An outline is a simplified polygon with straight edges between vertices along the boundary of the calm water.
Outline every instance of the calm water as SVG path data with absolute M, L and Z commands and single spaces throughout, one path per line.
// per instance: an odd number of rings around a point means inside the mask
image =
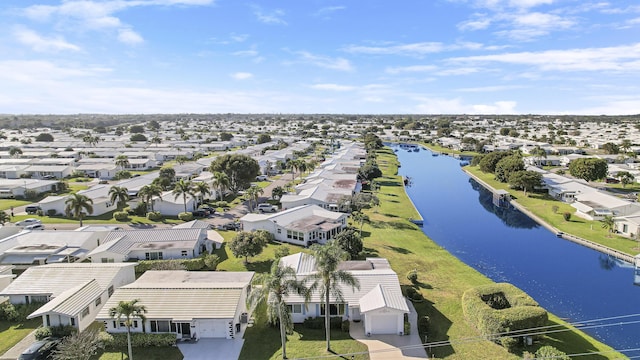
M 561 317 L 573 322 L 623 315 L 640 313 L 640 286 L 633 285 L 634 269 L 630 266 L 589 249 L 559 238 L 518 211 L 493 207 L 491 194 L 461 171 L 458 160 L 447 156 L 432 156 L 431 152 L 422 149 L 418 152 L 411 152 L 396 147 L 401 166 L 399 174 L 411 177 L 412 185 L 406 189 L 425 221 L 423 230 L 428 236 L 455 256 L 495 281 L 512 283 L 527 292 L 548 310 Z M 616 349 L 640 348 L 640 324 L 632 324 L 598 328 L 585 331 Z M 639 321 L 640 317 L 635 317 L 618 321 Z M 630 356 L 640 355 L 640 352 L 625 353 Z

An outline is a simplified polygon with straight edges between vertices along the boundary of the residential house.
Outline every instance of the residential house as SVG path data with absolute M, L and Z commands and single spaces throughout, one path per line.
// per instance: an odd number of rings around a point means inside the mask
M 344 261 L 339 265 L 339 269 L 349 272 L 359 282 L 359 289 L 354 289 L 342 283 L 338 284 L 342 291 L 344 302 L 336 303 L 336 298 L 330 297 L 329 314 L 333 316 L 352 321 L 363 321 L 366 334 L 389 334 L 404 335 L 404 314 L 410 312 L 406 300 L 403 296 L 397 274 L 392 270 L 388 261 L 383 258 L 367 258 L 363 261 Z M 293 323 L 300 323 L 309 317 L 319 317 L 325 315 L 325 305 L 320 291 L 316 289 L 311 295 L 310 301 L 305 304 L 304 296 L 295 294 L 289 294 L 285 301 L 289 307 Z M 299 253 L 280 258 L 281 266 L 288 266 L 294 269 L 298 280 L 305 280 L 316 271 L 315 259 L 311 254 Z
M 28 318 L 42 317 L 44 326 L 50 326 L 71 325 L 82 331 L 92 323 L 97 314 L 117 288 L 135 281 L 135 263 L 103 264 L 79 263 L 64 264 L 52 264 L 32 267 L 28 269 L 0 292 L 0 296 L 7 296 L 12 304 L 43 303 L 40 308 L 28 316 Z
M 13 266 L 1 265 L 0 266 L 0 291 L 4 290 L 13 280 L 13 279 L 17 276 L 13 275 L 12 271 L 14 268 Z M 0 304 L 1 306 L 4 302 L 9 301 L 9 298 L 5 296 L 0 296 Z
M 570 205 L 576 209 L 576 215 L 589 220 L 601 220 L 606 216 L 612 216 L 616 217 L 621 216 L 629 216 L 640 212 L 640 205 L 599 191 L 595 191 L 587 193 L 579 194 L 575 196 L 576 201 Z
M 285 242 L 306 247 L 314 243 L 318 243 L 323 244 L 334 237 L 344 229 L 347 225 L 347 214 L 327 210 L 315 205 L 310 204 L 293 208 L 276 213 L 270 214 L 247 214 L 240 219 L 243 231 L 265 230 L 271 233 L 276 241 Z
M 185 338 L 191 339 L 220 338 L 232 339 L 244 330 L 248 321 L 246 302 L 254 272 L 194 272 L 178 270 L 179 271 L 147 271 L 133 283 L 118 288 L 99 313 L 96 320 L 104 323 L 106 331 L 112 333 L 127 332 L 126 326 L 112 318 L 108 310 L 122 301 L 138 300 L 140 305 L 144 305 L 147 311 L 145 314 L 146 320 L 134 318 L 131 331 L 137 333 L 174 333 L 178 339 Z
M 155 211 L 159 211 L 162 215 L 169 216 L 176 216 L 185 211 L 185 202 L 182 195 L 175 196 L 172 191 L 166 191 L 159 197 L 153 198 L 153 207 Z M 197 207 L 197 198 L 187 193 L 186 198 L 186 210 L 187 212 L 195 210 Z

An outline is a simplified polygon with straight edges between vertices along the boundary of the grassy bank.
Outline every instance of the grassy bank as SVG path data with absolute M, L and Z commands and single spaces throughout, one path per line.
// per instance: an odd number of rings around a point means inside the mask
M 511 189 L 507 184 L 496 181 L 493 174 L 488 173 L 484 173 L 477 167 L 467 166 L 465 169 L 485 182 L 490 186 L 496 189 L 503 189 L 509 191 L 512 197 L 519 203 L 547 223 L 565 233 L 574 235 L 634 256 L 640 252 L 638 248 L 640 244 L 636 241 L 614 234 L 608 233 L 607 229 L 602 227 L 602 222 L 598 221 L 590 221 L 573 215 L 569 221 L 564 220 L 563 213 L 567 212 L 574 214 L 576 210 L 570 204 L 559 201 L 545 194 L 528 193 L 526 196 L 524 192 Z
M 435 348 L 433 352 L 438 358 L 457 359 L 505 359 L 518 358 L 492 342 L 479 339 L 477 331 L 465 321 L 461 306 L 461 297 L 464 291 L 475 286 L 491 283 L 491 280 L 463 263 L 432 241 L 416 226 L 407 220 L 416 216 L 417 212 L 411 205 L 402 185 L 401 177 L 397 175 L 397 160 L 394 153 L 387 149 L 379 153 L 378 162 L 385 175 L 380 180 L 381 188 L 378 193 L 381 205 L 377 208 L 367 211 L 371 221 L 364 226 L 365 246 L 368 255 L 384 257 L 388 259 L 404 285 L 409 285 L 406 275 L 410 270 L 417 269 L 420 283 L 418 288 L 427 300 L 415 305 L 420 316 L 428 315 L 430 319 L 428 338 L 429 342 L 440 341 L 453 341 L 452 345 Z M 540 345 L 552 345 L 567 353 L 575 353 L 612 351 L 612 349 L 579 331 L 569 331 L 547 335 L 527 351 L 534 352 Z M 607 356 L 595 355 L 584 357 L 594 359 L 621 358 L 619 353 L 611 353 Z M 566 325 L 559 318 L 551 317 L 551 324 Z M 475 341 L 461 341 L 472 337 Z

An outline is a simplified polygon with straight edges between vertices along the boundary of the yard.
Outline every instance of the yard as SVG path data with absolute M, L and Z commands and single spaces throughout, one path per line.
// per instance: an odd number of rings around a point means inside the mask
M 1 355 L 11 348 L 26 336 L 42 324 L 41 318 L 37 318 L 18 323 L 5 321 L 4 320 L 0 321 L 0 355 Z

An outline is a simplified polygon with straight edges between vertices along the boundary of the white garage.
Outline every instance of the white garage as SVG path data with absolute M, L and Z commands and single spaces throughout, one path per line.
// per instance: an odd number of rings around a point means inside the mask
M 409 309 L 403 296 L 387 289 L 382 285 L 378 285 L 360 299 L 360 311 L 364 318 L 364 323 L 365 333 L 373 335 L 378 334 L 403 334 L 404 330 L 404 314 L 409 313 Z
M 199 338 L 225 338 L 229 337 L 229 323 L 233 323 L 233 319 L 228 319 L 226 320 L 197 320 L 196 333 Z

